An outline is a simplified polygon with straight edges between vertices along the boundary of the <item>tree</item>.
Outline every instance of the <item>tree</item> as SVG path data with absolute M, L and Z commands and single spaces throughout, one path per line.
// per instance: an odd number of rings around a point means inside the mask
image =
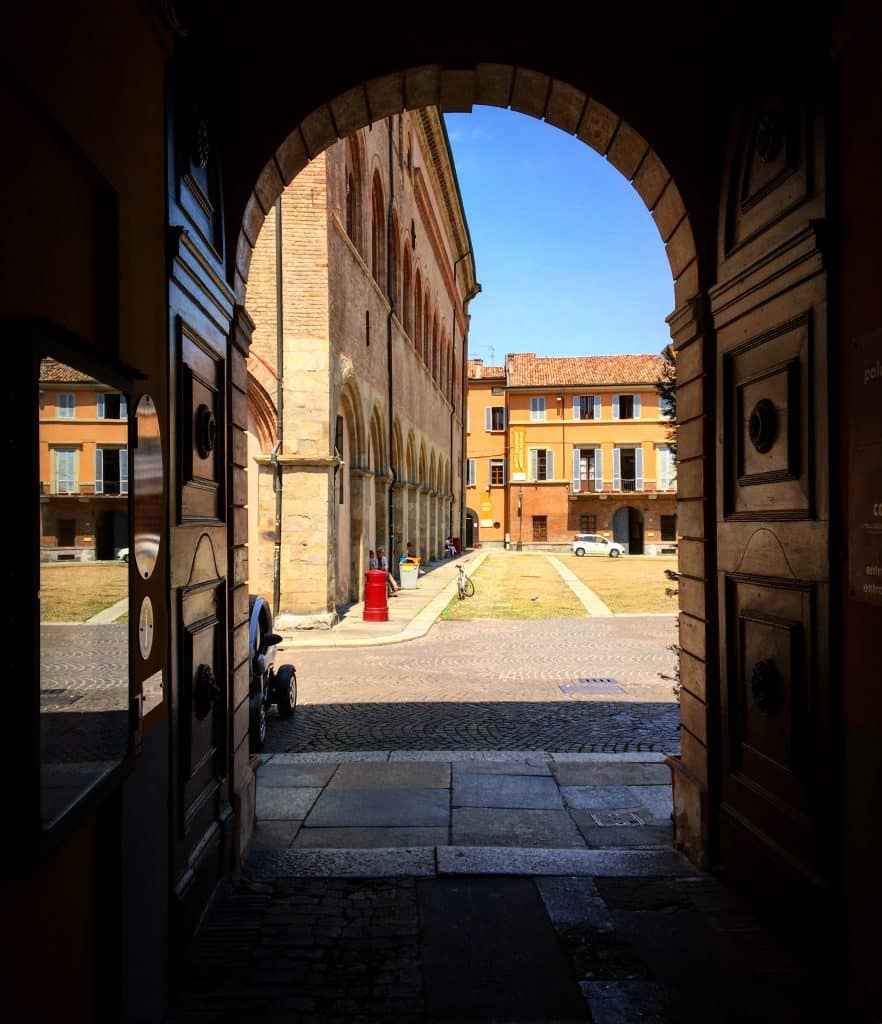
M 677 459 L 677 401 L 676 378 L 676 358 L 671 345 L 667 344 L 661 352 L 662 362 L 659 379 L 656 383 L 656 389 L 659 396 L 660 408 L 668 412 L 668 440 L 675 466 Z M 679 658 L 681 649 L 679 643 L 674 643 L 667 648 L 677 655 L 677 662 L 673 676 L 660 672 L 660 677 L 671 681 L 674 694 L 679 703 L 681 689 Z M 670 584 L 666 589 L 666 594 L 671 597 L 679 595 L 678 583 L 680 574 L 677 570 L 665 569 L 665 575 Z

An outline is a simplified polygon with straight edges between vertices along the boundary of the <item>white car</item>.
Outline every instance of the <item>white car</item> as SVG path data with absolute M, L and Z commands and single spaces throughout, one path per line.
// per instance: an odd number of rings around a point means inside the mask
M 610 541 L 601 535 L 591 534 L 576 534 L 572 542 L 572 550 L 577 556 L 594 555 L 601 555 L 615 558 L 626 553 L 623 545 Z
M 129 547 L 125 547 L 119 549 L 116 556 L 117 560 L 128 562 L 129 558 Z

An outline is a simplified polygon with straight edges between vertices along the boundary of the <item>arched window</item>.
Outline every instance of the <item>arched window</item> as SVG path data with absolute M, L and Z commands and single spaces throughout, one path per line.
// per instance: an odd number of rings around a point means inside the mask
M 432 338 L 431 363 L 432 376 L 437 382 L 439 378 L 439 328 L 437 312 L 433 323 Z
M 424 361 L 431 373 L 431 363 L 430 359 L 431 347 L 431 322 L 428 291 L 425 292 L 423 306 L 422 336 L 421 355 Z
M 422 284 L 421 275 L 418 268 L 415 276 L 414 295 L 413 342 L 417 353 L 421 354 L 422 338 L 422 327 L 423 307 Z
M 372 185 L 371 248 L 371 272 L 376 282 L 383 288 L 385 282 L 386 272 L 385 262 L 386 256 L 386 215 L 382 184 L 378 172 L 375 172 Z
M 412 334 L 413 319 L 412 314 L 412 263 L 409 248 L 405 242 L 403 247 L 402 288 L 401 308 L 398 314 L 405 332 L 415 345 L 416 342 Z
M 363 256 L 362 224 L 363 223 L 362 184 L 362 174 L 361 159 L 357 137 L 347 138 L 346 149 L 346 205 L 345 209 L 347 234 L 358 252 Z

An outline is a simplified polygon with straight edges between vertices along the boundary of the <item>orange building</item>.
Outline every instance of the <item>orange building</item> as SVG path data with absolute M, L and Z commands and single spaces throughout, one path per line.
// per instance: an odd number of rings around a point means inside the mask
M 597 533 L 622 543 L 631 554 L 657 554 L 676 550 L 676 481 L 668 412 L 661 408 L 656 386 L 663 365 L 660 355 L 636 355 L 542 358 L 530 353 L 508 354 L 505 368 L 484 368 L 481 360 L 469 361 L 469 426 L 467 452 L 467 503 L 476 543 L 510 546 L 568 544 L 576 533 Z
M 44 359 L 41 364 L 39 402 L 40 528 L 42 561 L 88 561 L 126 557 L 129 544 L 128 521 L 128 413 L 126 396 L 82 372 L 52 359 Z

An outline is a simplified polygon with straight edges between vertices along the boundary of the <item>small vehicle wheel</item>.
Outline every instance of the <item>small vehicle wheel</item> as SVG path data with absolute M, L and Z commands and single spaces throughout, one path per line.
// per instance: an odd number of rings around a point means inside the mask
M 620 553 L 617 549 L 612 549 L 610 552 L 610 556 L 611 558 L 615 558 L 619 557 Z
M 267 707 L 263 692 L 253 695 L 250 704 L 250 730 L 251 750 L 255 752 L 262 750 L 266 739 L 267 727 Z
M 276 672 L 272 681 L 272 692 L 278 707 L 280 717 L 287 718 L 293 716 L 296 707 L 297 695 L 296 673 L 294 665 L 284 665 Z
M 581 547 L 577 547 L 575 551 L 576 556 L 582 557 L 585 556 L 586 552 L 585 548 Z
M 474 596 L 475 592 L 475 587 L 473 581 L 469 578 L 465 578 L 463 582 L 463 593 L 465 597 L 470 597 Z

